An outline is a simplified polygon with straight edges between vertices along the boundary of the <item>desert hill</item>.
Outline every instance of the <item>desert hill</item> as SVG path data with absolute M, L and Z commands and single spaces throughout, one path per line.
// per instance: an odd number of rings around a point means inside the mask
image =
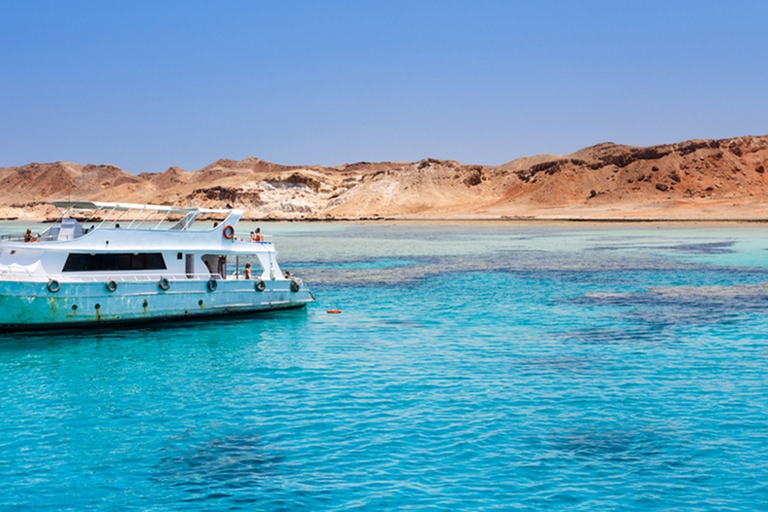
M 281 165 L 250 157 L 240 161 L 221 159 L 195 172 L 172 167 L 163 173 L 134 175 L 111 165 L 85 165 L 63 162 L 0 168 L 0 218 L 44 218 L 56 212 L 49 204 L 51 200 L 73 199 L 213 207 L 229 205 L 245 210 L 245 217 L 253 219 L 466 218 L 703 219 L 768 219 L 768 136 L 751 136 L 717 140 L 698 140 L 648 147 L 635 147 L 603 143 L 566 155 L 543 155 L 521 158 L 499 166 L 466 165 L 455 161 L 428 158 L 417 162 L 362 162 L 335 167 Z

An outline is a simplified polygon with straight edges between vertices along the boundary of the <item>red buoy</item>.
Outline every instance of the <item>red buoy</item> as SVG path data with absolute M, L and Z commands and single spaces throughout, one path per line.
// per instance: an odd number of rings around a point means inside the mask
M 331 314 L 340 314 L 341 312 L 341 310 L 337 309 L 330 309 L 326 311 L 328 312 L 326 313 Z

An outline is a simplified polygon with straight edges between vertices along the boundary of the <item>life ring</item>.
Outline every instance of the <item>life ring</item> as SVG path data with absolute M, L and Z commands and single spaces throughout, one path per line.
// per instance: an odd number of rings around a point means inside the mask
M 255 283 L 255 290 L 259 292 L 263 292 L 265 290 L 266 286 L 264 281 L 260 279 L 257 279 Z
M 118 289 L 118 284 L 113 280 L 108 280 L 105 285 L 107 290 L 110 292 L 114 292 Z
M 232 225 L 226 224 L 223 228 L 222 233 L 224 238 L 228 240 L 233 238 L 235 231 Z
M 60 289 L 60 283 L 56 280 L 53 279 L 48 281 L 47 285 L 47 289 L 52 293 L 57 293 Z
M 168 279 L 166 278 L 161 278 L 158 282 L 158 286 L 161 290 L 166 291 L 170 288 L 170 283 Z
M 298 292 L 300 289 L 301 283 L 297 280 L 292 278 L 290 288 L 292 292 Z
M 216 290 L 218 285 L 218 282 L 214 279 L 210 279 L 207 284 L 207 286 L 208 290 L 212 292 Z

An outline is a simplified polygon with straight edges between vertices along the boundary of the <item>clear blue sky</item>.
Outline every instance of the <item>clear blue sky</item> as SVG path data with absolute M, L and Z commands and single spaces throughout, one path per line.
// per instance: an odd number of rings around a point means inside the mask
M 218 159 L 256 157 L 283 164 L 334 165 L 359 161 L 414 161 L 428 156 L 491 165 L 540 153 L 564 154 L 605 141 L 641 146 L 699 138 L 768 134 L 768 1 L 394 1 L 125 1 L 84 1 L 0 0 L 0 167 L 58 160 L 116 165 L 132 173 L 163 171 L 171 165 L 196 170 Z

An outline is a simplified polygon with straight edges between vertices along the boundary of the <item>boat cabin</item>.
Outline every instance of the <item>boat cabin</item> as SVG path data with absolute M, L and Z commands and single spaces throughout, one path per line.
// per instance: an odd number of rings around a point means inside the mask
M 62 280 L 87 281 L 108 278 L 127 280 L 155 279 L 159 276 L 169 279 L 284 279 L 276 260 L 276 252 L 271 240 L 255 242 L 237 236 L 236 228 L 243 211 L 231 209 L 180 208 L 171 206 L 72 201 L 58 201 L 53 203 L 61 214 L 57 221 L 41 233 L 0 237 L 0 279 L 5 277 L 38 279 L 42 276 Z

